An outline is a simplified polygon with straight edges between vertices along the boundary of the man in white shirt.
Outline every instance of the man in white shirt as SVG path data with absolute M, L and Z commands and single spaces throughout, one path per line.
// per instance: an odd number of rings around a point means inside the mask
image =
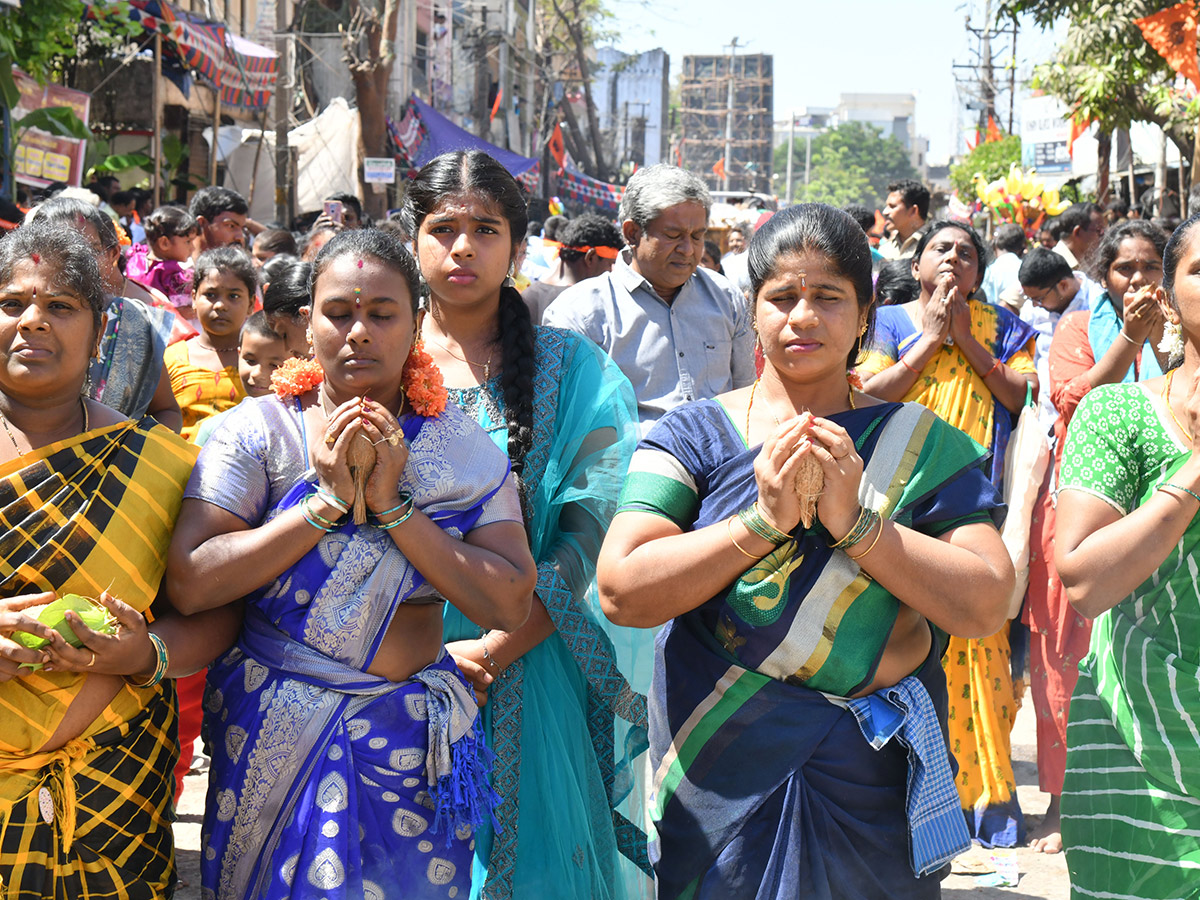
M 636 394 L 643 431 L 669 409 L 686 402 L 703 399 L 752 383 L 755 376 L 750 308 L 744 296 L 722 276 L 700 266 L 711 203 L 708 189 L 696 175 L 671 165 L 661 164 L 640 169 L 629 180 L 620 207 L 621 232 L 628 246 L 610 272 L 569 287 L 550 304 L 543 317 L 543 324 L 566 328 L 586 336 L 606 350 L 630 380 Z

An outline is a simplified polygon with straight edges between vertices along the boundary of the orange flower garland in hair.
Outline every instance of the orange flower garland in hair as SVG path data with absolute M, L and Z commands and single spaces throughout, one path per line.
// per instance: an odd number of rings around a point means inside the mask
M 425 417 L 438 417 L 446 406 L 448 395 L 444 386 L 442 374 L 433 361 L 432 357 L 424 350 L 422 341 L 419 337 L 414 341 L 403 370 L 402 381 L 407 398 L 416 413 Z
M 287 360 L 271 374 L 271 389 L 281 399 L 286 400 L 309 392 L 323 381 L 323 370 L 318 361 L 293 357 Z

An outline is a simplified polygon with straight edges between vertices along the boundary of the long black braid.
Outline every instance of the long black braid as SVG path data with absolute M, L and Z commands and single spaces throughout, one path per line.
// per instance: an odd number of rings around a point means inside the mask
M 523 474 L 526 457 L 532 446 L 533 438 L 533 411 L 535 364 L 535 332 L 529 311 L 519 292 L 513 286 L 501 288 L 499 310 L 499 333 L 501 344 L 503 365 L 501 383 L 508 434 L 507 450 L 514 474 L 520 478 Z

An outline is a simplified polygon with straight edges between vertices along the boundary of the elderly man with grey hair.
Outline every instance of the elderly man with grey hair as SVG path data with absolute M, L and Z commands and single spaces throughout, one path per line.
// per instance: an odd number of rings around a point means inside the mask
M 542 324 L 565 328 L 584 335 L 605 349 L 633 384 L 643 433 L 665 412 L 685 402 L 707 398 L 753 382 L 755 375 L 751 318 L 746 298 L 719 274 L 700 266 L 711 205 L 710 193 L 700 178 L 682 169 L 664 164 L 639 169 L 629 180 L 620 207 L 621 230 L 627 246 L 612 271 L 567 288 L 547 307 Z

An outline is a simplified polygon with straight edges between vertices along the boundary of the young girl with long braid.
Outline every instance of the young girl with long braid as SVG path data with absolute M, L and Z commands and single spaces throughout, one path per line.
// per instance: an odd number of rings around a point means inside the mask
M 498 811 L 499 830 L 477 833 L 472 897 L 559 896 L 613 898 L 647 891 L 646 841 L 637 816 L 622 817 L 621 801 L 639 793 L 624 788 L 633 769 L 623 767 L 645 747 L 645 696 L 634 692 L 620 672 L 611 629 L 590 600 L 598 550 L 613 512 L 635 438 L 636 408 L 630 383 L 610 359 L 587 339 L 559 329 L 533 326 L 526 306 L 509 278 L 527 223 L 526 204 L 515 180 L 497 161 L 480 152 L 444 154 L 425 166 L 406 192 L 405 220 L 429 294 L 420 332 L 425 347 L 443 373 L 450 399 L 478 421 L 507 453 L 519 481 L 526 525 L 539 576 L 529 621 L 515 632 L 483 631 L 447 607 L 445 633 L 448 648 L 475 686 L 494 758 L 493 785 L 503 799 Z M 615 633 L 617 645 L 632 653 L 633 633 Z

